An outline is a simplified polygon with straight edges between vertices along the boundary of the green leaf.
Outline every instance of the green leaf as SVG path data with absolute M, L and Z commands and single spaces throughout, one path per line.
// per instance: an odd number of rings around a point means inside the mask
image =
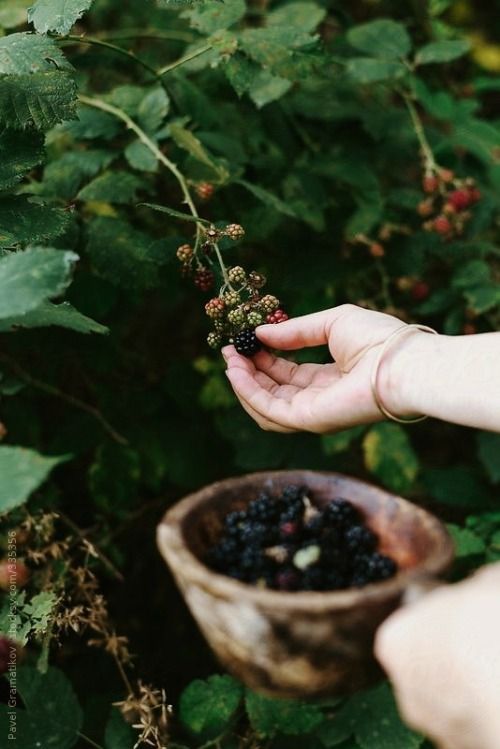
M 478 455 L 482 464 L 486 470 L 488 476 L 492 483 L 496 483 L 500 482 L 500 434 L 482 431 L 477 433 L 476 437 L 478 450 Z
M 129 144 L 126 148 L 124 154 L 130 166 L 137 170 L 153 173 L 158 170 L 158 161 L 156 157 L 147 146 L 138 139 L 136 139 Z
M 35 187 L 37 195 L 49 196 L 69 201 L 74 199 L 80 185 L 86 178 L 92 177 L 102 169 L 108 166 L 115 156 L 112 152 L 102 149 L 83 149 L 78 151 L 70 151 L 65 153 L 60 157 L 50 162 L 45 168 L 42 182 Z
M 24 314 L 13 317 L 8 317 L 0 321 L 0 331 L 5 332 L 23 328 L 33 328 L 53 326 L 63 327 L 81 333 L 93 333 L 104 334 L 109 332 L 108 328 L 81 313 L 66 301 L 59 304 L 53 304 L 49 302 L 43 302 L 40 306 Z
M 46 130 L 58 123 L 76 118 L 76 85 L 70 74 L 62 71 L 54 72 L 41 72 L 30 74 L 4 76 L 0 78 L 0 125 L 16 129 L 22 129 L 33 127 L 39 130 Z
M 142 99 L 138 107 L 137 116 L 139 123 L 144 130 L 149 133 L 154 133 L 160 128 L 169 110 L 169 99 L 163 87 L 158 86 L 149 91 Z
M 431 42 L 420 49 L 415 57 L 415 61 L 417 65 L 449 62 L 462 56 L 468 52 L 470 48 L 470 43 L 466 40 L 442 40 L 444 41 Z
M 2 478 L 0 485 L 0 514 L 9 511 L 25 502 L 36 488 L 43 483 L 52 469 L 67 458 L 61 457 L 49 457 L 43 456 L 33 450 L 21 447 L 9 446 L 0 446 L 0 474 Z
M 330 456 L 335 455 L 346 450 L 351 446 L 352 442 L 362 435 L 365 430 L 365 426 L 358 426 L 344 430 L 336 434 L 328 435 L 323 435 L 321 438 L 322 449 L 325 454 Z
M 255 196 L 259 200 L 266 205 L 270 206 L 272 209 L 290 217 L 295 217 L 295 213 L 291 206 L 266 189 L 242 179 L 237 179 L 234 183 L 241 185 Z
M 122 124 L 117 118 L 106 112 L 95 109 L 87 106 L 82 105 L 78 107 L 77 117 L 73 118 L 75 121 L 65 123 L 62 127 L 63 130 L 71 135 L 75 140 L 89 140 L 97 138 L 101 138 L 107 140 L 113 139 L 122 129 Z
M 453 540 L 455 547 L 455 551 L 457 558 L 462 558 L 470 556 L 474 556 L 484 554 L 486 550 L 486 545 L 482 539 L 472 531 L 468 529 L 460 527 L 449 522 L 446 526 Z
M 405 57 L 410 51 L 412 46 L 410 37 L 404 25 L 389 19 L 379 19 L 351 28 L 347 34 L 347 39 L 351 46 L 373 57 L 390 60 Z
M 172 137 L 178 146 L 189 152 L 194 158 L 207 166 L 216 173 L 221 181 L 225 180 L 228 176 L 227 170 L 222 165 L 218 164 L 214 158 L 209 154 L 199 139 L 190 131 L 178 124 L 174 123 L 170 125 L 170 132 Z
M 10 29 L 18 27 L 25 24 L 26 20 L 26 8 L 27 0 L 5 0 L 0 8 L 0 26 L 4 29 Z
M 359 58 L 350 58 L 346 67 L 348 73 L 358 82 L 362 84 L 366 84 L 393 79 L 398 79 L 408 74 L 405 66 L 401 63 L 393 61 L 379 60 L 372 58 Z
M 304 51 L 316 44 L 316 37 L 304 32 L 303 30 L 293 26 L 272 26 L 256 29 L 246 29 L 239 36 L 241 49 L 253 60 L 267 70 L 284 77 L 295 77 L 296 70 L 293 64 L 295 54 L 299 51 Z
M 179 706 L 179 717 L 184 726 L 194 733 L 209 738 L 218 736 L 228 727 L 240 704 L 243 694 L 243 689 L 240 683 L 228 675 L 214 675 L 205 680 L 196 680 L 191 682 L 181 694 Z
M 305 2 L 302 0 L 295 0 L 270 11 L 267 15 L 267 25 L 280 27 L 287 26 L 295 26 L 304 32 L 310 32 L 314 31 L 327 15 L 327 10 L 314 2 Z
M 26 250 L 10 254 L 0 259 L 0 318 L 7 318 L 17 315 L 22 315 L 38 307 L 43 301 L 60 294 L 66 289 L 70 282 L 73 268 L 78 256 L 71 252 L 47 248 L 32 247 Z
M 370 428 L 363 441 L 363 447 L 366 467 L 380 479 L 384 485 L 396 492 L 403 492 L 408 490 L 416 478 L 419 468 L 418 457 L 413 449 L 405 431 L 398 424 L 381 423 Z
M 96 274 L 117 286 L 129 289 L 156 287 L 161 283 L 159 272 L 161 266 L 169 262 L 172 254 L 168 240 L 155 240 L 124 221 L 102 217 L 93 221 L 89 226 L 87 250 Z
M 17 668 L 17 688 L 25 709 L 18 707 L 16 711 L 16 742 L 23 749 L 70 749 L 76 743 L 83 719 L 82 711 L 70 683 L 62 672 L 52 667 L 43 675 L 33 667 L 23 666 Z M 7 705 L 0 705 L 0 731 L 3 736 L 8 737 L 10 724 L 9 709 Z
M 211 226 L 211 223 L 205 219 L 188 214 L 183 213 L 169 207 L 145 202 L 146 203 L 140 203 L 139 205 L 147 207 L 157 211 L 165 213 L 175 218 L 185 221 L 197 223 L 207 226 Z
M 361 749 L 418 749 L 424 741 L 423 737 L 409 729 L 402 721 L 399 715 L 391 689 L 387 683 L 384 683 L 374 689 L 359 693 L 351 697 L 336 719 L 344 722 L 350 726 Z
M 65 70 L 70 71 L 74 69 L 60 49 L 50 38 L 30 33 L 14 33 L 0 39 L 0 75 L 7 74 L 30 74 L 43 71 Z
M 137 735 L 131 725 L 127 723 L 118 709 L 113 707 L 106 725 L 104 741 L 105 743 L 105 749 L 133 749 L 136 743 Z
M 33 167 L 42 162 L 44 157 L 43 138 L 39 133 L 22 133 L 11 130 L 4 130 L 0 134 L 0 191 L 11 187 L 25 176 Z
M 31 202 L 24 196 L 0 199 L 0 247 L 13 247 L 17 245 L 37 242 L 54 238 L 62 234 L 67 227 L 70 219 L 70 214 L 63 210 Z
M 488 284 L 473 286 L 465 290 L 464 295 L 471 309 L 478 314 L 482 314 L 487 311 L 499 305 L 500 305 L 500 286 L 492 282 Z
M 50 31 L 63 35 L 68 34 L 72 27 L 92 5 L 93 0 L 37 0 L 32 7 L 28 8 L 28 21 L 33 24 L 36 30 L 40 33 L 44 34 Z
M 46 631 L 52 616 L 53 612 L 58 600 L 58 595 L 53 591 L 42 591 L 34 595 L 24 608 L 24 613 L 29 617 L 31 624 L 31 631 L 35 634 L 42 634 Z
M 144 181 L 137 176 L 121 170 L 105 172 L 97 177 L 80 190 L 76 199 L 83 201 L 99 201 L 120 204 L 127 204 L 136 202 L 138 190 L 144 189 Z
M 453 505 L 457 507 L 477 507 L 489 502 L 489 493 L 484 484 L 480 473 L 470 466 L 464 465 L 459 465 L 448 468 L 429 468 L 422 472 L 423 481 L 431 497 L 442 504 Z
M 289 735 L 306 733 L 311 731 L 323 721 L 323 713 L 317 705 L 305 703 L 288 699 L 273 699 L 247 690 L 245 700 L 246 708 L 251 725 L 258 734 L 265 736 L 272 736 L 278 732 Z
M 261 108 L 266 105 L 281 98 L 292 86 L 292 82 L 280 76 L 273 75 L 268 71 L 262 69 L 259 74 L 253 80 L 252 84 L 249 89 L 248 94 L 257 107 Z
M 244 0 L 233 0 L 223 3 L 216 0 L 206 0 L 202 4 L 198 5 L 193 9 L 182 13 L 183 17 L 189 18 L 191 26 L 204 34 L 211 34 L 221 29 L 226 29 L 238 22 L 245 15 L 246 9 L 246 5 Z
M 461 289 L 477 285 L 490 280 L 491 276 L 490 266 L 485 262 L 481 260 L 472 260 L 457 269 L 453 276 L 451 285 L 455 288 L 459 288 Z

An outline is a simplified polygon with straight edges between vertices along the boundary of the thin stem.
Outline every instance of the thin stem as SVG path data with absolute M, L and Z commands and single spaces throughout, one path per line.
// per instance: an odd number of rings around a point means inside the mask
M 38 389 L 52 396 L 56 397 L 77 408 L 88 413 L 96 419 L 113 440 L 122 445 L 128 445 L 128 440 L 122 435 L 110 424 L 97 407 L 91 405 L 70 394 L 64 392 L 54 386 L 33 377 L 8 355 L 1 353 L 0 360 L 4 363 L 25 382 L 29 385 Z
M 111 571 L 115 578 L 122 582 L 124 581 L 124 577 L 109 559 L 94 543 L 90 541 L 79 527 L 64 513 L 59 510 L 58 513 L 63 521 L 81 540 L 86 542 L 90 546 L 91 546 L 97 556 L 106 567 Z
M 425 169 L 427 173 L 432 173 L 438 171 L 438 166 L 435 160 L 434 155 L 426 137 L 423 125 L 419 115 L 410 95 L 406 92 L 401 90 L 400 94 L 404 100 L 411 118 L 415 133 L 419 142 L 425 161 Z
M 121 120 L 125 123 L 127 127 L 135 133 L 139 139 L 155 156 L 175 177 L 181 189 L 184 198 L 184 202 L 188 205 L 191 213 L 195 218 L 200 218 L 188 187 L 186 179 L 175 164 L 171 161 L 165 155 L 133 119 L 122 110 L 100 99 L 80 95 L 79 98 L 82 103 L 109 113 Z M 197 247 L 201 233 L 200 225 L 197 222 L 196 230 Z
M 99 39 L 91 37 L 73 35 L 69 35 L 65 37 L 61 37 L 58 41 L 73 44 L 84 44 L 102 47 L 127 57 L 136 63 L 140 65 L 152 75 L 156 78 L 160 78 L 157 73 L 150 65 L 133 53 L 109 42 Z
M 214 243 L 213 248 L 214 246 L 215 253 L 220 266 L 224 282 L 224 285 L 229 287 L 233 292 L 234 290 L 228 276 L 227 270 L 225 265 L 219 248 L 217 243 Z
M 196 50 L 181 58 L 176 61 L 165 66 L 156 71 L 157 76 L 160 77 L 167 73 L 188 62 L 200 56 L 214 47 L 210 44 Z
M 114 40 L 116 41 L 134 39 L 155 39 L 160 40 L 183 41 L 189 43 L 195 41 L 196 37 L 192 34 L 188 32 L 178 31 L 159 31 L 154 29 L 149 31 L 141 29 L 129 29 L 116 36 L 113 32 L 100 32 L 97 34 L 98 38 Z
M 87 742 L 88 744 L 96 749 L 104 749 L 101 745 L 95 742 L 89 737 L 84 734 L 80 731 L 77 731 L 77 733 L 78 737 Z

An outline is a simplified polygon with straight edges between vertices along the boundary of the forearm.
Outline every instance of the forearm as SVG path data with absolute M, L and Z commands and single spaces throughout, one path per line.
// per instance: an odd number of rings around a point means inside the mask
M 420 413 L 465 425 L 500 432 L 500 332 L 468 336 L 436 336 L 421 332 L 413 332 L 403 335 L 385 357 L 380 369 L 379 390 L 382 401 L 391 412 L 401 415 Z

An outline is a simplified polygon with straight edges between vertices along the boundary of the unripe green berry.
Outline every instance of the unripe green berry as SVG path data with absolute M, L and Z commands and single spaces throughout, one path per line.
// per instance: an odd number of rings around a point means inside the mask
M 227 317 L 228 321 L 233 325 L 238 326 L 242 325 L 247 321 L 247 317 L 244 311 L 241 307 L 237 308 L 229 311 Z
M 224 233 L 230 238 L 234 240 L 239 239 L 243 237 L 245 233 L 243 227 L 238 224 L 230 224 L 225 228 Z
M 262 324 L 264 319 L 262 314 L 259 312 L 254 310 L 248 314 L 248 323 L 250 327 L 257 327 L 257 326 Z
M 225 305 L 223 300 L 219 298 L 213 298 L 205 305 L 205 309 L 206 313 L 209 317 L 214 319 L 221 318 L 224 316 Z
M 280 304 L 279 300 L 274 296 L 270 295 L 266 295 L 262 297 L 259 303 L 260 305 L 267 314 L 271 313 L 278 309 Z
M 227 291 L 223 296 L 224 302 L 227 307 L 234 307 L 238 305 L 241 301 L 240 295 L 234 291 Z
M 236 284 L 241 284 L 245 283 L 246 279 L 246 274 L 244 270 L 241 266 L 235 266 L 230 268 L 228 272 L 228 277 L 230 282 Z
M 214 349 L 219 348 L 222 343 L 222 337 L 220 333 L 213 331 L 208 334 L 207 338 L 207 342 L 210 347 Z

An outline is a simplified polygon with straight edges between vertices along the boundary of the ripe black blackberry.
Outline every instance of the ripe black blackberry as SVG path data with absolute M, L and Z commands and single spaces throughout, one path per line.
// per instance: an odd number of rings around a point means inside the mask
M 283 488 L 282 493 L 282 499 L 288 502 L 292 502 L 300 500 L 304 497 L 306 492 L 304 487 L 300 486 L 292 485 L 288 485 Z
M 262 345 L 255 334 L 254 330 L 246 329 L 238 333 L 234 338 L 234 345 L 237 352 L 246 357 L 252 357 L 262 349 Z
M 258 498 L 252 501 L 248 507 L 247 514 L 250 519 L 266 523 L 271 523 L 276 521 L 279 515 L 280 509 L 279 504 L 268 495 L 269 494 L 262 493 Z
M 307 491 L 302 487 L 286 486 L 277 497 L 264 492 L 249 503 L 246 510 L 235 510 L 226 516 L 220 540 L 207 552 L 206 561 L 210 567 L 239 581 L 261 587 L 287 591 L 300 590 L 319 591 L 340 590 L 352 587 L 359 587 L 392 577 L 397 571 L 397 565 L 392 559 L 376 551 L 377 537 L 364 523 L 361 514 L 349 501 L 341 499 L 332 502 L 323 509 L 317 509 L 307 498 Z
M 397 571 L 397 565 L 395 561 L 389 557 L 378 552 L 374 552 L 369 558 L 368 567 L 368 574 L 371 581 L 384 580 L 394 576 Z
M 329 503 L 324 510 L 325 520 L 328 524 L 337 527 L 346 528 L 355 524 L 359 521 L 359 515 L 357 511 L 351 503 L 344 499 L 337 499 Z
M 369 552 L 373 551 L 376 545 L 376 535 L 368 528 L 361 525 L 353 525 L 345 531 L 344 539 L 346 548 L 353 553 Z

